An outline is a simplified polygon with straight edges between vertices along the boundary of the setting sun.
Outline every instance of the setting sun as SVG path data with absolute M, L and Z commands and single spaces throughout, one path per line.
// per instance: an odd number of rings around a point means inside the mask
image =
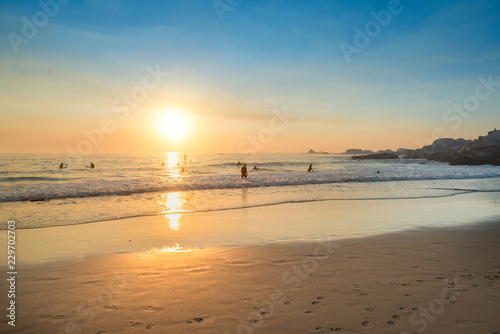
M 177 111 L 168 111 L 160 115 L 157 120 L 157 125 L 162 135 L 167 139 L 176 141 L 181 140 L 186 137 L 189 129 L 189 122 L 188 117 L 184 113 Z

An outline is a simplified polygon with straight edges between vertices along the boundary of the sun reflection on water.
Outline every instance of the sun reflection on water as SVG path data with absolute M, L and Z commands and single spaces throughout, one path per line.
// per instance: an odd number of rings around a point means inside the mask
M 180 159 L 180 156 L 178 152 L 168 152 L 163 163 L 164 170 L 171 176 L 177 178 L 181 176 L 181 174 L 184 170 L 184 166 Z

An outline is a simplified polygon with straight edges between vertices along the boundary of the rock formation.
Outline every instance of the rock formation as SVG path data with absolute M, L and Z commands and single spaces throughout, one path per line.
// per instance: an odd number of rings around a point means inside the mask
M 386 153 L 381 153 L 371 154 L 358 156 L 354 156 L 351 158 L 355 160 L 364 159 L 399 159 L 399 156 L 396 154 L 392 153 L 388 153 L 384 152 Z
M 396 152 L 392 150 L 388 149 L 384 150 L 379 150 L 375 153 L 387 153 L 396 154 Z
M 308 154 L 328 154 L 328 152 L 320 151 L 317 152 L 312 149 L 311 148 L 308 152 Z
M 348 149 L 342 154 L 373 154 L 374 152 L 370 150 L 356 149 Z
M 414 150 L 409 150 L 403 158 L 424 159 L 450 163 L 452 165 L 481 165 L 485 164 L 500 165 L 500 130 L 489 131 L 487 136 L 481 136 L 473 141 L 463 139 L 441 138 L 436 140 L 430 145 Z
M 396 154 L 401 155 L 406 155 L 408 151 L 408 149 L 404 148 L 398 148 L 396 152 Z

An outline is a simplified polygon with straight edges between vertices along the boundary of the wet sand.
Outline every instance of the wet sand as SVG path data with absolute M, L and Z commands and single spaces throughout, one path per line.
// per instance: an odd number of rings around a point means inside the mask
M 306 241 L 278 242 L 240 247 L 217 247 L 186 251 L 181 249 L 149 247 L 149 251 L 107 254 L 78 259 L 72 258 L 32 262 L 19 259 L 16 300 L 16 327 L 10 327 L 4 314 L 0 327 L 2 333 L 328 333 L 500 333 L 500 257 L 500 218 L 458 226 L 426 227 L 367 237 L 340 239 L 325 238 Z M 0 284 L 2 295 L 6 295 L 7 287 L 4 279 Z M 78 233 L 78 229 L 67 227 L 64 234 Z M 6 310 L 6 298 L 2 297 L 1 309 Z M 282 207 L 272 207 L 284 215 Z M 308 210 L 303 210 L 303 219 L 307 218 Z M 328 207 L 329 202 L 323 202 L 317 205 Z M 25 243 L 32 237 L 27 233 Z M 231 214 L 245 214 L 243 210 Z M 31 231 L 40 236 L 41 231 Z

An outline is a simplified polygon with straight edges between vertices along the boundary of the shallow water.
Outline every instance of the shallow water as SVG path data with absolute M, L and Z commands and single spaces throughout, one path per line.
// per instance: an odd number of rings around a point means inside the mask
M 88 157 L 85 161 L 67 161 L 64 154 L 0 154 L 0 217 L 3 221 L 16 220 L 18 228 L 32 228 L 89 223 L 138 216 L 221 210 L 296 202 L 319 201 L 324 200 L 422 198 L 449 196 L 470 192 L 487 192 L 500 191 L 500 166 L 450 166 L 443 163 L 429 162 L 422 164 L 423 160 L 352 160 L 350 155 L 335 154 L 321 155 L 299 154 L 260 154 L 248 161 L 236 154 L 189 155 L 185 161 L 182 154 L 169 153 L 153 155 L 96 155 Z M 248 163 L 249 179 L 241 179 L 238 161 Z M 308 174 L 307 167 L 311 162 L 316 172 Z M 62 162 L 68 163 L 68 168 L 60 170 L 58 165 Z M 95 169 L 85 168 L 91 161 L 96 165 Z M 252 169 L 254 165 L 259 166 L 257 170 Z

